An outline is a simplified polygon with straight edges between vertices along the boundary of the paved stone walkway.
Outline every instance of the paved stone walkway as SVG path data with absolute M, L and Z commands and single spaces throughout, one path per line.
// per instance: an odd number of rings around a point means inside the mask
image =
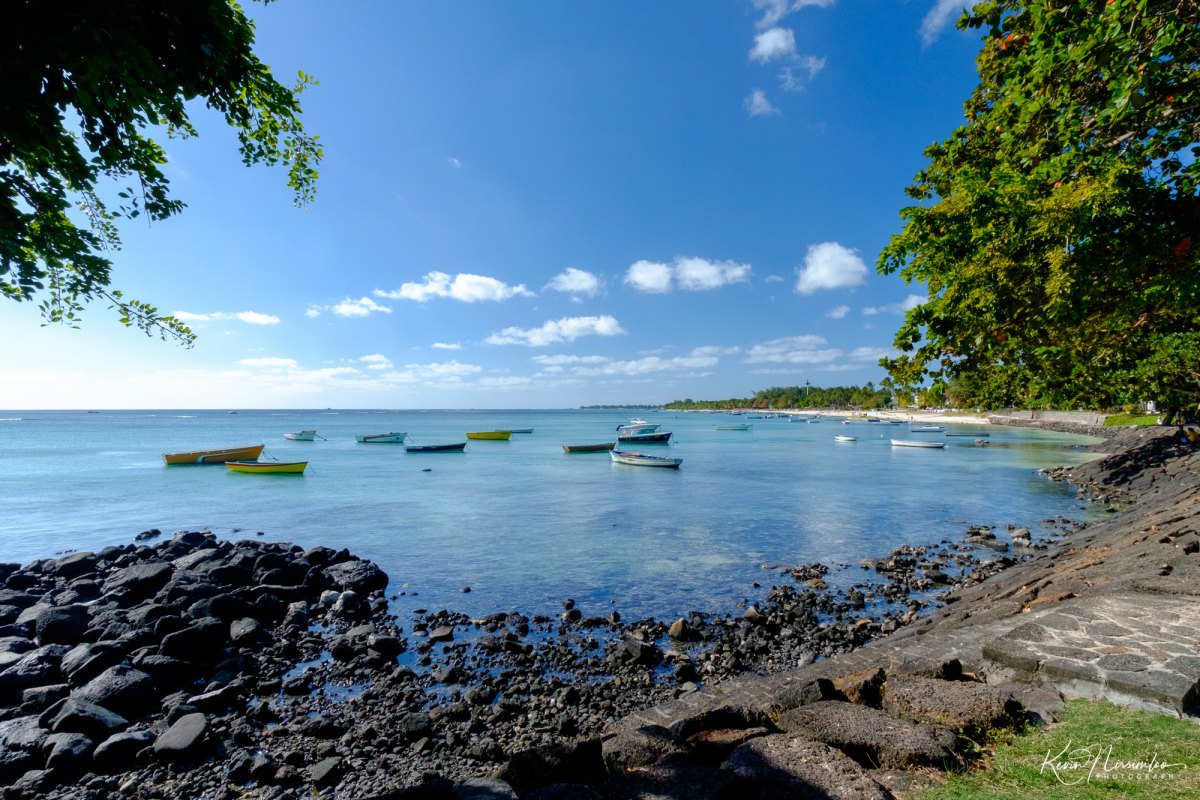
M 855 651 L 781 673 L 727 681 L 627 717 L 613 726 L 617 731 L 651 724 L 669 727 L 721 709 L 768 715 L 776 696 L 819 678 L 835 678 L 879 666 L 892 673 L 930 673 L 951 659 L 959 659 L 965 671 L 976 673 L 990 683 L 1011 682 L 1054 687 L 1068 697 L 1105 698 L 1116 704 L 1187 717 L 1200 712 L 1200 604 L 1193 598 L 1134 593 L 1063 601 L 1050 608 L 944 631 L 920 632 L 920 623 L 905 636 L 881 639 Z

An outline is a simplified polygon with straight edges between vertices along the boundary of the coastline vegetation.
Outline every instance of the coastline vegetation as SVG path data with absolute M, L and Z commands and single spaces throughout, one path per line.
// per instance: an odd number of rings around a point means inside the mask
M 829 387 L 814 386 L 807 383 L 801 386 L 774 387 L 758 391 L 751 398 L 733 398 L 722 400 L 677 400 L 662 406 L 667 410 L 777 409 L 832 408 L 874 410 L 887 408 L 893 399 L 890 389 L 876 387 L 869 381 L 865 386 Z
M 905 800 L 962 800 L 985 797 L 1012 800 L 1040 800 L 1050 797 L 1078 800 L 1110 800 L 1115 797 L 1161 800 L 1200 795 L 1200 771 L 1196 767 L 1196 753 L 1200 751 L 1200 727 L 1194 722 L 1161 714 L 1120 708 L 1107 702 L 1076 699 L 1066 702 L 1059 722 L 1014 736 L 996 746 L 978 768 L 952 775 L 943 784 L 917 789 L 907 794 Z

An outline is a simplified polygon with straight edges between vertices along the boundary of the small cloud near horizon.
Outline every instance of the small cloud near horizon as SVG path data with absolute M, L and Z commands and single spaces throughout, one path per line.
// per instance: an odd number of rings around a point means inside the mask
M 280 324 L 281 319 L 275 316 L 253 311 L 229 312 L 196 313 L 185 311 L 177 311 L 172 314 L 176 319 L 187 322 L 225 321 L 236 320 L 249 324 L 264 326 Z
M 541 327 L 526 329 L 511 326 L 488 336 L 484 342 L 490 345 L 503 345 L 514 344 L 532 347 L 541 347 L 573 341 L 584 336 L 614 336 L 626 333 L 616 318 L 609 315 L 601 316 L 567 317 L 556 320 L 547 320 Z

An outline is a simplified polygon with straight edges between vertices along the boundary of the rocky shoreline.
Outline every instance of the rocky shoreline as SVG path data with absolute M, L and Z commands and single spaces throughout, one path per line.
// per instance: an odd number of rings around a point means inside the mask
M 687 742 L 686 737 L 621 733 L 621 721 L 643 708 L 696 694 L 737 676 L 777 674 L 843 653 L 917 622 L 941 595 L 953 597 L 1046 550 L 1048 541 L 1075 531 L 1065 520 L 1052 520 L 1045 531 L 971 529 L 963 541 L 902 549 L 858 566 L 866 577 L 844 590 L 828 589 L 826 564 L 776 567 L 778 582 L 754 605 L 718 617 L 696 612 L 671 622 L 590 615 L 565 598 L 560 616 L 532 618 L 516 612 L 475 619 L 447 610 L 422 610 L 403 622 L 389 613 L 386 574 L 348 552 L 257 541 L 225 541 L 204 532 L 183 532 L 159 542 L 157 531 L 140 534 L 143 542 L 0 568 L 0 784 L 0 798 L 16 798 L 437 797 L 646 797 L 623 777 L 645 760 L 644 747 L 725 754 L 780 723 L 764 719 L 721 741 Z M 872 673 L 856 684 L 815 683 L 807 692 L 820 701 L 869 694 L 882 677 Z M 960 762 L 962 746 L 941 730 L 910 732 L 942 741 L 935 759 L 942 765 Z M 1004 719 L 1016 720 L 1012 706 L 995 698 Z M 955 667 L 939 662 L 934 674 L 955 676 Z M 818 717 L 802 724 L 840 728 Z M 747 770 L 738 786 L 756 785 Z

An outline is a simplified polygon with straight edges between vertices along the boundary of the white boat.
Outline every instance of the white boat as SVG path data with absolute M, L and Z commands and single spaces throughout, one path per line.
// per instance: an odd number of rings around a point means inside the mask
M 835 435 L 834 437 L 835 441 L 840 442 L 856 442 L 857 438 L 853 436 L 845 435 Z
M 930 425 L 916 425 L 909 428 L 910 432 L 944 432 L 944 426 Z
M 387 432 L 389 433 L 371 434 L 355 435 L 356 442 L 361 443 L 402 443 L 406 437 L 406 432 Z
M 715 430 L 722 431 L 748 431 L 752 430 L 752 424 L 748 423 L 720 425 L 715 426 Z
M 663 457 L 631 451 L 621 451 L 614 450 L 609 451 L 611 460 L 617 463 L 639 466 L 678 468 L 682 462 L 682 458 Z
M 315 429 L 305 429 L 295 432 L 288 432 L 283 434 L 284 438 L 287 439 L 297 441 L 312 441 L 316 438 L 317 434 Z
M 913 440 L 891 439 L 890 442 L 893 447 L 908 447 L 932 449 L 944 449 L 946 443 L 942 442 L 938 442 L 922 440 Z
M 618 433 L 623 436 L 657 432 L 661 426 L 660 424 L 649 423 L 641 419 L 633 419 L 629 423 L 618 425 L 616 429 Z

